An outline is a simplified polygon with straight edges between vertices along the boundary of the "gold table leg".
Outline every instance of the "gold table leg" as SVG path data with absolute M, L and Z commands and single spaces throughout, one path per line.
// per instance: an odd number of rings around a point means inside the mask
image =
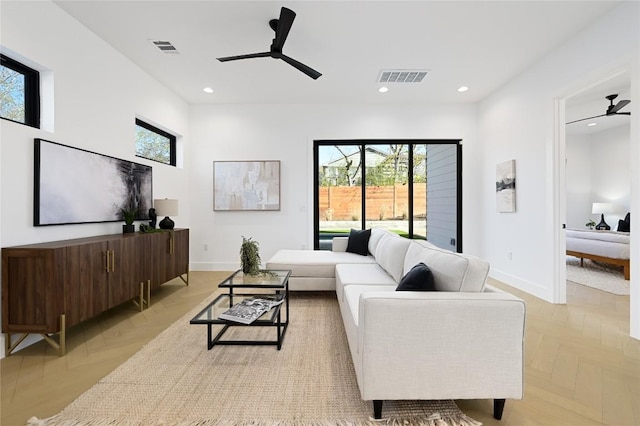
M 40 334 L 47 343 L 58 352 L 59 356 L 64 356 L 66 353 L 66 318 L 64 313 L 60 317 L 60 331 L 58 334 L 58 342 L 52 337 L 53 335 L 42 333 Z M 11 344 L 11 333 L 6 333 L 5 338 L 5 356 L 9 357 L 17 347 L 30 333 L 24 333 L 18 340 Z

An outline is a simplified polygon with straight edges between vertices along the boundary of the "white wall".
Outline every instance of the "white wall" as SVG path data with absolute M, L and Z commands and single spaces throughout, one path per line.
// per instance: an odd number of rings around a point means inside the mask
M 377 139 L 388 138 L 403 139 L 458 138 L 463 140 L 463 246 L 466 252 L 477 252 L 480 246 L 479 233 L 475 214 L 478 203 L 479 149 L 476 138 L 475 106 L 421 106 L 393 107 L 358 105 L 349 106 L 273 105 L 226 105 L 222 106 L 191 106 L 191 136 L 193 143 L 190 177 L 192 208 L 190 223 L 198 232 L 191 235 L 191 268 L 204 270 L 213 269 L 229 270 L 239 267 L 239 249 L 242 236 L 255 238 L 260 244 L 262 261 L 267 261 L 278 248 L 312 248 L 313 216 L 312 146 L 315 139 Z M 217 160 L 281 160 L 281 212 L 213 212 L 212 175 L 213 163 Z M 205 243 L 209 249 L 204 251 Z
M 583 229 L 590 218 L 599 224 L 600 216 L 591 214 L 592 202 L 606 202 L 615 204 L 621 207 L 620 211 L 612 214 L 605 215 L 605 220 L 613 231 L 617 229 L 618 220 L 624 217 L 630 209 L 631 183 L 630 139 L 630 126 L 620 126 L 615 128 L 599 132 L 592 135 L 567 135 L 566 146 L 566 155 L 567 159 L 566 176 L 567 227 Z
M 172 167 L 135 157 L 133 140 L 136 115 L 150 119 L 181 135 L 180 142 L 188 153 L 188 106 L 184 101 L 153 79 L 52 3 L 46 2 L 1 2 L 0 44 L 3 50 L 15 52 L 52 73 L 55 97 L 54 128 L 52 132 L 32 128 L 4 120 L 0 120 L 0 191 L 2 203 L 0 207 L 0 243 L 2 247 L 24 244 L 120 232 L 122 223 L 93 224 L 33 227 L 33 138 L 40 138 L 153 166 L 153 195 L 157 198 L 180 198 L 180 216 L 174 218 L 177 227 L 189 227 L 189 210 L 186 169 Z M 4 334 L 0 346 L 4 352 Z
M 558 175 L 564 172 L 564 157 L 558 156 L 565 146 L 558 146 L 559 140 L 554 123 L 554 100 L 567 97 L 621 68 L 629 69 L 636 84 L 632 80 L 631 104 L 632 108 L 639 103 L 637 81 L 640 46 L 639 28 L 640 2 L 624 2 L 608 14 L 552 52 L 479 105 L 479 139 L 483 149 L 483 200 L 488 200 L 482 207 L 482 221 L 484 230 L 482 255 L 491 262 L 493 276 L 547 300 L 562 302 L 564 296 L 554 292 L 561 284 L 557 274 L 564 247 L 556 245 L 562 222 L 558 207 L 562 203 L 557 183 L 562 181 Z M 516 159 L 517 193 L 517 212 L 513 214 L 496 213 L 493 198 L 493 183 L 496 164 L 510 158 Z M 632 309 L 631 328 L 640 331 L 637 325 L 640 321 L 640 293 L 631 294 Z M 630 146 L 639 145 L 638 125 L 632 125 Z M 640 242 L 639 233 L 632 233 L 632 252 Z M 632 271 L 632 288 L 639 286 L 640 276 Z M 634 167 L 638 167 L 637 151 L 633 151 Z M 638 173 L 633 172 L 634 178 L 632 185 L 637 185 Z M 632 195 L 632 205 L 637 204 L 633 197 L 639 197 L 636 190 Z M 513 251 L 513 260 L 509 260 L 507 254 Z
M 591 193 L 592 191 L 592 160 L 590 139 L 589 135 L 567 135 L 566 144 L 566 190 L 567 216 L 566 223 L 568 228 L 585 229 L 585 225 L 589 219 L 593 219 L 596 217 L 590 213 L 593 201 Z

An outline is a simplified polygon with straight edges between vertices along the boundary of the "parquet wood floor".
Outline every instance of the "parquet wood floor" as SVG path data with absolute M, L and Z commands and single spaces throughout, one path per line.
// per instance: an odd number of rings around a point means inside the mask
M 568 305 L 553 305 L 492 280 L 491 284 L 514 293 L 527 301 L 525 395 L 521 401 L 507 400 L 503 420 L 499 422 L 492 418 L 492 400 L 457 401 L 463 412 L 487 425 L 591 425 L 640 426 L 640 341 L 629 338 L 629 297 L 613 295 L 568 282 Z M 164 329 L 217 289 L 217 283 L 227 276 L 229 272 L 191 272 L 188 288 L 178 279 L 164 285 L 153 294 L 151 308 L 141 313 L 132 304 L 124 304 L 92 320 L 72 328 L 67 333 L 67 356 L 59 357 L 43 341 L 0 360 L 1 386 L 0 424 L 4 426 L 21 426 L 32 416 L 44 418 L 55 414 L 111 371 Z

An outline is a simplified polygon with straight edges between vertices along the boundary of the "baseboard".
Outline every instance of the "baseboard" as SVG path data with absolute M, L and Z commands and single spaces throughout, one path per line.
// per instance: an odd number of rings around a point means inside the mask
M 493 268 L 490 270 L 489 277 L 494 279 L 539 298 L 552 303 L 552 298 L 549 293 L 550 289 L 529 281 L 524 280 L 518 277 Z
M 240 262 L 192 262 L 190 264 L 190 271 L 237 271 L 240 267 Z

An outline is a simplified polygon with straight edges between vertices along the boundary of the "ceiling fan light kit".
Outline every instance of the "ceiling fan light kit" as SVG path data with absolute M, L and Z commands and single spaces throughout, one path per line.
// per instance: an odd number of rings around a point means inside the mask
M 619 115 L 631 115 L 631 112 L 619 112 L 620 108 L 621 109 L 630 103 L 630 100 L 621 100 L 616 104 L 614 106 L 614 101 L 618 96 L 618 94 L 612 94 L 605 97 L 610 103 L 605 113 L 605 114 L 589 117 L 568 122 L 565 124 L 571 124 L 596 118 L 608 116 Z
M 296 15 L 292 10 L 282 6 L 279 19 L 270 19 L 269 26 L 275 31 L 275 36 L 270 47 L 270 51 L 217 58 L 221 62 L 225 62 L 246 59 L 269 57 L 276 59 L 280 59 L 284 61 L 315 80 L 321 76 L 321 73 L 306 65 L 294 59 L 283 54 L 282 51 L 283 47 Z

